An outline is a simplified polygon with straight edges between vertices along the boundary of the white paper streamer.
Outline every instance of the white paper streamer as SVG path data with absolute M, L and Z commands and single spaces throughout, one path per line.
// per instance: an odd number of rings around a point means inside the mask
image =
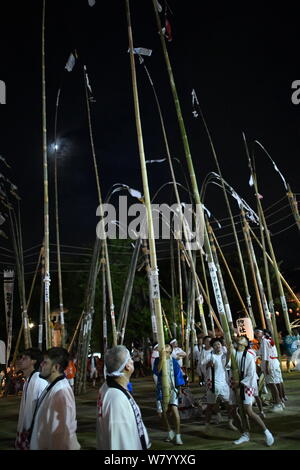
M 75 61 L 75 56 L 71 53 L 65 66 L 65 69 L 69 72 L 71 72 L 73 70 L 76 60 Z
M 141 48 L 143 47 L 139 47 L 137 48 L 133 48 L 133 53 L 136 54 L 147 56 L 151 56 L 152 52 L 152 50 L 151 49 Z M 128 52 L 130 52 L 130 49 L 128 49 Z

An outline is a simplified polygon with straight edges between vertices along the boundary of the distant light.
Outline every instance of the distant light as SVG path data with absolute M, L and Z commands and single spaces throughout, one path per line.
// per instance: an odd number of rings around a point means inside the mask
M 293 309 L 290 308 L 289 311 L 289 313 L 293 313 Z
M 275 313 L 278 317 L 279 316 L 279 312 L 277 311 L 275 311 Z
M 28 325 L 30 329 L 31 329 L 36 325 L 32 322 L 28 322 L 30 323 Z
M 57 152 L 58 148 L 58 145 L 56 144 L 55 143 L 54 148 Z

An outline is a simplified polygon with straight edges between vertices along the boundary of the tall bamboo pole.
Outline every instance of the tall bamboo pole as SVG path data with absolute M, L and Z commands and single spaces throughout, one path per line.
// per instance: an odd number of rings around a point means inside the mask
M 138 143 L 142 176 L 145 204 L 147 216 L 150 254 L 152 287 L 153 291 L 153 297 L 155 309 L 158 333 L 158 340 L 160 352 L 160 356 L 162 360 L 162 381 L 163 403 L 163 410 L 167 411 L 169 400 L 169 390 L 167 372 L 167 367 L 165 353 L 165 342 L 163 328 L 162 315 L 159 288 L 159 281 L 154 234 L 152 215 L 151 204 L 145 158 L 141 125 L 138 94 L 136 77 L 135 64 L 133 49 L 133 41 L 130 12 L 129 0 L 126 0 L 126 10 L 130 56 L 133 92 L 134 98 L 134 104 L 136 123 Z
M 204 230 L 204 245 L 207 256 L 209 269 L 212 281 L 216 301 L 225 337 L 226 343 L 232 352 L 231 354 L 233 378 L 238 382 L 239 378 L 238 370 L 232 346 L 230 332 L 222 299 L 219 283 L 216 274 L 216 268 L 213 260 L 204 219 L 203 209 L 199 194 L 197 182 L 194 169 L 188 141 L 179 101 L 176 89 L 175 82 L 169 58 L 158 12 L 156 0 L 153 0 L 153 4 L 159 33 L 168 73 L 179 125 L 184 148 L 185 155 L 189 171 L 195 203 L 197 205 L 200 229 Z M 237 402 L 240 403 L 239 397 L 237 394 Z M 243 415 L 243 409 L 241 406 L 241 412 Z
M 179 241 L 177 241 L 177 251 L 178 271 L 178 275 L 179 295 L 179 306 L 180 306 L 179 310 L 181 325 L 181 340 L 182 346 L 184 349 L 185 325 L 184 317 L 183 298 L 182 278 L 181 261 L 181 257 Z
M 300 231 L 300 218 L 297 200 L 295 195 L 293 194 L 289 184 L 287 184 L 288 190 L 287 195 L 292 211 L 294 217 L 299 231 Z
M 10 225 L 12 236 L 13 245 L 15 256 L 17 272 L 18 282 L 18 287 L 21 307 L 22 317 L 23 330 L 24 334 L 24 340 L 25 348 L 31 347 L 31 339 L 29 326 L 28 321 L 28 317 L 26 305 L 25 286 L 24 275 L 24 271 L 22 267 L 23 254 L 21 254 L 20 246 L 18 242 L 19 237 L 17 221 L 15 216 L 13 207 L 8 203 Z
M 172 303 L 173 323 L 173 337 L 176 338 L 177 334 L 176 310 L 175 299 L 175 273 L 174 258 L 174 254 L 173 235 L 172 237 L 173 232 L 171 232 L 170 244 L 170 248 L 171 266 L 170 265 L 171 273 L 171 283 Z
M 103 243 L 102 245 L 101 269 L 102 275 L 102 323 L 103 349 L 103 353 L 105 354 L 107 350 L 108 345 L 107 328 L 107 310 L 106 312 L 107 306 L 106 284 L 106 265 L 105 267 L 106 262 L 105 255 L 103 247 Z
M 113 297 L 112 283 L 111 278 L 109 258 L 107 243 L 106 237 L 104 231 L 103 219 L 102 216 L 100 222 L 102 229 L 103 239 L 102 241 L 104 253 L 106 261 L 106 268 L 107 286 L 108 294 L 110 305 L 110 310 L 112 329 L 113 342 L 113 346 L 117 346 L 117 334 L 115 316 L 115 309 Z M 90 103 L 88 93 L 88 79 L 86 69 L 84 65 L 84 79 L 85 91 L 87 110 L 89 131 L 92 154 L 96 181 L 98 196 L 99 207 L 102 208 L 102 198 L 99 180 L 99 175 L 97 166 L 95 150 L 94 143 L 90 109 Z
M 279 270 L 272 244 L 271 242 L 270 235 L 262 208 L 258 191 L 258 187 L 256 173 L 254 168 L 252 164 L 246 140 L 244 133 L 243 135 L 246 152 L 248 160 L 249 168 L 251 172 L 253 182 L 255 190 L 255 194 L 259 211 L 258 210 L 261 223 L 264 228 L 264 234 L 266 235 L 272 259 L 278 287 L 279 290 L 281 303 L 283 311 L 286 328 L 289 334 L 291 334 L 291 329 L 289 320 L 287 304 L 279 274 Z
M 158 338 L 156 315 L 155 311 L 154 300 L 152 295 L 151 280 L 151 268 L 149 258 L 149 251 L 147 241 L 146 239 L 143 239 L 143 246 L 142 250 L 144 255 L 144 263 L 148 281 L 149 303 L 150 312 L 151 318 L 152 334 L 154 343 L 155 342 L 157 342 Z
M 231 310 L 226 290 L 218 258 L 211 227 L 207 219 L 206 220 L 207 228 L 209 236 L 211 249 L 214 262 L 217 269 L 217 273 L 220 287 L 226 314 L 227 320 L 232 338 L 234 334 L 234 329 L 232 317 Z M 248 311 L 247 314 L 248 316 Z
M 287 289 L 299 307 L 300 307 L 300 301 L 296 295 L 293 291 L 288 283 L 282 274 L 279 271 L 280 278 Z M 249 228 L 251 233 L 253 237 L 262 250 L 263 251 L 265 251 L 267 259 L 268 259 L 269 263 L 273 266 L 273 263 L 272 259 L 263 247 L 256 235 L 251 228 L 250 226 Z
M 226 204 L 227 208 L 229 214 L 234 236 L 236 246 L 240 265 L 242 276 L 246 297 L 249 314 L 252 319 L 254 318 L 251 300 L 247 279 L 244 266 L 243 259 L 238 239 L 238 237 L 233 217 L 231 208 L 227 194 L 224 182 L 219 163 L 215 148 L 212 140 L 210 132 L 207 125 L 196 95 L 193 89 L 197 105 L 206 131 L 208 136 L 211 148 L 220 178 Z
M 188 225 L 184 216 L 181 203 L 176 180 L 167 135 L 162 112 L 159 101 L 153 81 L 143 59 L 139 55 L 140 61 L 143 65 L 153 91 L 161 126 L 168 162 L 172 180 L 175 197 L 177 204 L 176 213 L 174 213 L 174 217 L 179 217 L 180 224 L 180 228 L 183 228 L 184 239 L 186 243 L 186 249 L 189 261 L 189 265 L 192 272 L 196 290 L 196 296 L 203 333 L 207 336 L 207 328 L 203 308 L 203 304 L 199 302 L 200 294 L 197 281 L 197 277 L 190 245 L 189 231 L 190 227 L 186 226 Z M 182 326 L 182 334 L 184 339 L 184 329 Z M 171 230 L 171 240 L 173 235 Z M 183 266 L 185 268 L 184 263 Z
M 50 321 L 50 264 L 49 241 L 49 209 L 48 186 L 48 171 L 47 148 L 47 131 L 46 108 L 46 91 L 45 68 L 45 20 L 46 0 L 43 0 L 42 23 L 42 125 L 43 147 L 43 170 L 44 192 L 44 239 L 45 261 L 44 287 L 45 301 L 45 321 L 47 326 L 46 331 L 47 334 L 46 339 L 46 349 L 50 348 L 52 344 Z
M 211 326 L 212 336 L 215 337 L 215 333 L 214 318 L 212 308 L 211 310 L 210 295 L 209 290 L 207 277 L 206 273 L 206 269 L 204 263 L 203 254 L 201 249 L 200 251 L 200 255 L 202 270 L 204 279 L 206 294 L 207 294 L 209 313 L 209 317 Z
M 211 235 L 212 234 L 214 242 L 219 252 L 228 274 L 231 280 L 232 284 L 241 304 L 243 310 L 246 316 L 248 316 L 248 312 L 245 304 L 242 298 L 237 286 L 230 269 L 224 255 L 220 246 L 218 242 L 215 234 L 210 224 Z M 256 326 L 255 322 L 253 326 Z
M 241 213 L 243 224 L 243 231 L 249 260 L 251 268 L 252 276 L 256 294 L 257 300 L 261 321 L 262 327 L 266 329 L 266 319 L 269 318 L 269 312 L 266 303 L 263 287 L 260 276 L 259 270 L 257 264 L 254 250 L 252 244 L 252 242 L 249 231 L 249 225 L 246 219 L 244 210 L 241 207 Z
M 55 150 L 54 165 L 54 172 L 55 194 L 55 212 L 56 232 L 57 254 L 58 283 L 59 301 L 60 320 L 61 328 L 62 347 L 65 348 L 65 330 L 64 313 L 63 292 L 62 283 L 61 260 L 60 240 L 59 219 L 58 196 L 58 182 L 57 159 L 57 153 L 58 148 L 57 143 L 57 122 L 60 90 L 60 88 L 57 96 L 55 117 L 54 134 Z

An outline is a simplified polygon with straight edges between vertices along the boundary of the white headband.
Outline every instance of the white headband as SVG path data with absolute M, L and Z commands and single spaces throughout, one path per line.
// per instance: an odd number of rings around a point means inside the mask
M 107 376 L 111 376 L 116 377 L 123 376 L 124 374 L 125 373 L 121 372 L 125 367 L 131 356 L 130 355 L 129 351 L 127 349 L 127 353 L 125 361 L 122 364 L 116 371 L 110 373 L 106 373 Z
M 170 341 L 170 345 L 171 344 L 177 341 L 178 340 L 174 339 Z

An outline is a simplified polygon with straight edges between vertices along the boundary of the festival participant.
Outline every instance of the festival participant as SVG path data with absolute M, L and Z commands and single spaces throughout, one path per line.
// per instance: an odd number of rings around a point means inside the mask
M 153 371 L 154 363 L 155 359 L 159 357 L 158 344 L 159 343 L 154 343 L 151 355 L 151 370 Z M 157 377 L 153 372 L 153 377 L 156 386 L 157 382 Z
M 202 378 L 202 382 L 206 385 L 206 380 L 207 370 L 205 365 L 207 357 L 211 355 L 212 350 L 211 343 L 211 337 L 209 336 L 204 336 L 203 340 L 203 344 L 199 355 L 199 360 L 197 364 L 197 368 L 196 370 L 198 375 Z
M 157 400 L 160 404 L 160 410 L 165 425 L 168 431 L 168 434 L 165 441 L 170 442 L 174 440 L 176 445 L 181 445 L 183 444 L 180 433 L 180 416 L 178 410 L 178 401 L 179 387 L 185 383 L 178 361 L 171 356 L 172 352 L 172 348 L 171 344 L 166 344 L 165 347 L 166 360 L 168 381 L 170 393 L 169 404 L 169 409 L 172 413 L 175 423 L 175 432 L 172 430 L 167 417 L 167 410 L 163 410 L 162 405 L 162 357 L 156 358 L 154 362 L 153 372 L 158 376 L 156 395 Z
M 226 349 L 226 354 L 224 353 L 223 344 L 220 338 L 214 338 L 209 342 L 212 349 L 203 361 L 202 364 L 206 369 L 207 397 L 207 406 L 205 415 L 206 427 L 206 431 L 210 431 L 209 425 L 210 423 L 211 417 L 217 403 L 223 402 L 227 409 L 229 417 L 229 424 L 232 429 L 236 429 L 233 425 L 233 419 L 239 419 L 236 410 L 236 405 L 234 405 L 229 403 L 230 395 L 229 380 L 228 376 L 229 366 L 230 351 Z
M 80 445 L 77 440 L 76 431 L 77 426 L 75 401 L 73 391 L 68 381 L 65 377 L 64 373 L 69 361 L 69 354 L 66 349 L 59 347 L 54 347 L 47 350 L 41 365 L 40 377 L 48 381 L 48 385 L 39 398 L 35 409 L 32 427 L 32 431 L 30 443 L 30 450 L 80 450 Z
M 15 442 L 16 449 L 21 450 L 29 450 L 29 432 L 31 425 L 36 404 L 39 397 L 48 384 L 47 381 L 40 377 L 39 372 L 39 368 L 43 358 L 42 352 L 36 348 L 27 348 L 21 355 L 18 361 L 18 370 L 21 370 L 26 380 L 24 386 L 20 405 L 17 429 L 17 436 Z
M 144 378 L 145 375 L 142 367 L 143 365 L 143 355 L 141 350 L 136 344 L 133 348 L 131 355 L 134 365 L 134 372 L 133 376 L 134 378 L 138 378 L 141 374 Z
M 100 389 L 97 403 L 96 444 L 98 450 L 145 450 L 151 446 L 147 431 L 142 420 L 140 410 L 127 388 L 131 376 L 134 370 L 133 361 L 127 348 L 122 345 L 118 345 L 107 351 L 104 358 L 106 373 L 106 381 Z
M 181 368 L 183 367 L 183 358 L 186 357 L 186 352 L 181 349 L 178 345 L 178 343 L 176 339 L 175 338 L 170 341 L 170 344 L 172 348 L 172 352 L 171 356 L 175 359 L 176 359 L 178 363 Z
M 92 381 L 92 386 L 95 387 L 96 387 L 96 381 L 98 377 L 98 365 L 97 367 L 98 358 L 97 356 L 92 353 L 94 352 L 92 352 L 89 359 L 88 360 L 88 364 L 87 368 L 89 373 L 90 378 Z
M 283 386 L 283 381 L 281 372 L 280 363 L 278 359 L 278 355 L 274 340 L 272 339 L 270 331 L 266 329 L 262 331 L 256 331 L 256 337 L 260 338 L 260 348 L 257 355 L 260 355 L 262 360 L 262 370 L 264 374 L 266 383 L 269 388 L 270 388 L 273 400 L 273 406 L 271 410 L 275 412 L 279 412 L 283 411 L 285 398 Z
M 255 358 L 256 360 L 255 352 L 249 348 L 250 343 L 247 337 L 243 336 L 236 337 L 235 347 L 236 351 L 235 357 L 239 372 L 239 382 L 237 383 L 231 377 L 231 381 L 234 390 L 239 387 L 239 392 L 246 415 L 255 422 L 263 431 L 265 435 L 265 439 L 267 446 L 271 446 L 274 442 L 274 438 L 270 431 L 266 427 L 262 419 L 254 411 L 252 407 L 255 398 L 258 394 L 256 369 Z M 234 441 L 235 446 L 250 441 L 249 428 L 242 433 L 240 438 Z M 231 398 L 231 403 L 236 403 L 235 393 L 232 389 Z

